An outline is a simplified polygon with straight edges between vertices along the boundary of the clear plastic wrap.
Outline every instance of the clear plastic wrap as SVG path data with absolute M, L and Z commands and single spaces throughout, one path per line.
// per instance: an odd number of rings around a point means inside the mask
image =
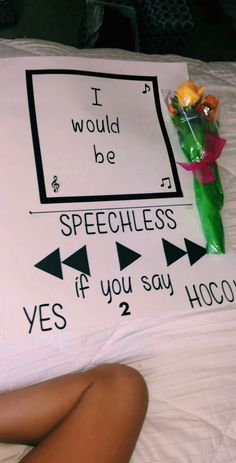
M 180 85 L 173 95 L 169 93 L 168 100 L 168 108 L 173 122 L 176 128 L 181 148 L 185 156 L 187 162 L 178 163 L 184 168 L 189 171 L 193 172 L 194 187 L 196 202 L 203 230 L 206 240 L 206 245 L 207 253 L 212 254 L 225 253 L 224 232 L 221 216 L 221 210 L 223 206 L 224 196 L 219 173 L 216 160 L 220 155 L 224 146 L 226 141 L 219 136 L 219 123 L 218 116 L 219 100 L 215 97 L 211 95 L 204 96 L 204 87 L 197 87 L 193 81 L 189 80 Z

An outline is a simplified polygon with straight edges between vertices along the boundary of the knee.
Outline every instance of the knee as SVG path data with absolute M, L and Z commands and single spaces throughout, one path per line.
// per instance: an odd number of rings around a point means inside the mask
M 122 364 L 118 364 L 107 364 L 96 367 L 99 376 L 106 382 L 109 389 L 115 390 L 117 397 L 119 396 L 125 402 L 131 406 L 131 401 L 135 406 L 139 405 L 146 411 L 148 404 L 148 390 L 147 385 L 143 377 L 140 372 L 133 368 L 129 366 Z

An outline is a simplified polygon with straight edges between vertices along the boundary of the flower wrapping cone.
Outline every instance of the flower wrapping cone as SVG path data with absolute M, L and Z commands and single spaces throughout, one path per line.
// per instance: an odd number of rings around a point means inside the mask
M 172 120 L 177 130 L 180 145 L 187 162 L 179 163 L 185 169 L 193 172 L 193 179 L 196 203 L 198 210 L 202 227 L 206 240 L 206 245 L 207 253 L 212 254 L 225 253 L 224 232 L 221 214 L 221 210 L 223 206 L 224 196 L 219 173 L 216 160 L 220 155 L 225 144 L 225 140 L 219 137 L 218 131 L 219 125 L 217 117 L 218 99 L 211 95 L 203 97 L 204 87 L 199 88 L 190 80 L 178 87 L 173 98 L 168 105 Z

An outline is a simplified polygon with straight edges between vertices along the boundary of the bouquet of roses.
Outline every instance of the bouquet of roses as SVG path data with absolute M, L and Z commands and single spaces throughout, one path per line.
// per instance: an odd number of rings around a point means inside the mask
M 225 253 L 224 238 L 224 231 L 221 216 L 221 210 L 223 205 L 224 197 L 216 160 L 220 155 L 224 146 L 226 141 L 219 136 L 219 129 L 218 112 L 219 100 L 215 97 L 211 95 L 205 96 L 203 95 L 205 88 L 196 86 L 193 81 L 189 80 L 178 87 L 174 95 L 169 96 L 168 107 L 172 120 L 177 130 L 180 145 L 187 162 L 178 163 L 185 169 L 193 172 L 194 187 L 196 202 L 203 230 L 206 240 L 206 245 L 207 253 L 213 254 Z

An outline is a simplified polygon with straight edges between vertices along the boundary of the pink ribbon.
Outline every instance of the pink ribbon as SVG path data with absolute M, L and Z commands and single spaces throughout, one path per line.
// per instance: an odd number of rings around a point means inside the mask
M 192 171 L 195 175 L 198 181 L 203 184 L 209 183 L 215 181 L 215 175 L 211 167 L 216 165 L 216 161 L 218 157 L 219 157 L 226 142 L 226 140 L 220 137 L 215 133 L 207 132 L 205 136 L 205 141 L 203 151 L 203 157 L 201 161 L 197 162 L 189 162 L 185 163 L 179 162 L 177 163 L 182 166 L 185 170 Z

